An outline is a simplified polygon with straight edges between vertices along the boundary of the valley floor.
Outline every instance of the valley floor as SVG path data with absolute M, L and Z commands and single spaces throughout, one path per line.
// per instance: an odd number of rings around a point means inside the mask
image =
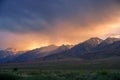
M 7 69 L 9 70 L 5 69 L 7 70 L 2 70 L 0 73 L 0 80 L 120 80 L 120 71 L 118 70 L 36 70 L 26 69 L 21 70 L 17 69 L 19 70 L 12 69 L 14 70 Z
M 116 58 L 111 58 L 99 60 L 88 60 L 74 59 L 68 60 L 50 61 L 42 62 L 38 61 L 34 62 L 30 62 L 12 63 L 0 64 L 0 80 L 120 80 L 120 58 L 114 57 Z

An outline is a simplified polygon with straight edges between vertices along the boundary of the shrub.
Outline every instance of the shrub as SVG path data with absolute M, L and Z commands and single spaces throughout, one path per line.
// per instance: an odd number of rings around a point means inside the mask
M 18 68 L 13 68 L 13 72 L 17 72 L 18 70 Z
M 18 80 L 20 77 L 14 74 L 6 73 L 0 73 L 0 80 Z

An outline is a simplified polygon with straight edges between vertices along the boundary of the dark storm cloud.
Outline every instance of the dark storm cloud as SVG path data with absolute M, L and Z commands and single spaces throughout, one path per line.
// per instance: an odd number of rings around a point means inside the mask
M 3 4 L 5 0 L 0 0 L 0 9 L 1 9 Z
M 0 0 L 0 4 L 1 4 L 6 0 Z
M 116 0 L 117 3 L 120 3 L 120 0 Z
M 3 2 L 3 0 L 0 0 L 0 7 Z
M 0 48 L 4 49 L 10 47 L 15 48 L 19 50 L 25 50 L 37 48 L 41 46 L 46 46 L 52 44 L 58 45 L 65 44 L 78 44 L 78 43 L 91 37 L 102 37 L 100 38 L 106 37 L 106 35 L 110 33 L 111 34 L 115 33 L 119 34 L 120 26 L 119 28 L 120 22 L 120 9 L 119 11 L 120 5 L 120 0 L 0 0 Z
M 56 24 L 57 21 L 69 21 L 69 20 L 74 22 L 74 20 L 76 24 L 79 24 L 85 27 L 89 25 L 94 22 L 99 22 L 110 18 L 113 10 L 113 7 L 117 5 L 116 1 L 112 0 L 5 0 L 4 5 L 1 5 L 2 9 L 0 9 L 0 30 L 5 30 L 14 32 L 18 32 L 20 33 L 32 31 L 39 32 L 45 32 L 54 27 L 53 25 Z M 1 0 L 0 3 L 4 4 L 3 3 L 3 1 Z M 118 1 L 120 0 L 116 0 Z

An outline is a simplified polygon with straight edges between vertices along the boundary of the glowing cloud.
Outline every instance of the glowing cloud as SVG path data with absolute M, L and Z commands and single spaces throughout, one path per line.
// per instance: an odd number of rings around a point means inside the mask
M 9 47 L 16 48 L 19 50 L 24 50 L 33 49 L 38 47 L 45 46 L 52 44 L 58 45 L 67 44 L 76 44 L 91 37 L 96 37 L 105 38 L 112 34 L 120 34 L 120 17 L 119 19 L 120 15 L 119 7 L 120 9 L 120 4 L 118 0 L 9 0 L 11 1 L 7 0 L 6 1 L 2 1 L 0 8 L 0 40 L 0 48 L 4 49 Z

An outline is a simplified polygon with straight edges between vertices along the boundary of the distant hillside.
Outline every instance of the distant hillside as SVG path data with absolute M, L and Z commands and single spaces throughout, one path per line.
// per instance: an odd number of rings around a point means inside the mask
M 15 55 L 12 51 L 6 50 L 0 50 L 0 63 L 3 63 L 11 60 Z
M 103 59 L 115 57 L 120 57 L 120 39 L 118 38 L 112 38 L 110 37 L 104 40 L 100 39 L 101 38 L 93 37 L 95 38 L 91 38 L 85 41 L 74 46 L 72 45 L 63 45 L 59 46 L 51 45 L 44 47 L 38 48 L 33 50 L 22 52 L 16 52 L 20 54 L 15 54 L 13 50 L 14 49 L 6 50 L 1 50 L 0 53 L 0 61 L 1 63 L 5 62 L 3 63 L 14 62 L 26 62 L 43 61 L 50 61 L 67 60 L 73 59 L 88 60 L 92 60 Z
M 13 62 L 26 61 L 31 61 L 37 59 L 41 59 L 46 56 L 58 53 L 65 51 L 71 48 L 71 46 L 69 45 L 65 45 L 59 46 L 52 45 L 44 47 L 43 47 L 29 51 L 26 52 L 18 56 L 14 59 L 13 58 Z
M 48 56 L 45 57 L 44 60 L 54 60 L 68 58 L 74 58 L 89 59 L 99 59 L 111 57 L 118 56 L 120 56 L 120 39 L 118 38 L 108 38 L 105 40 L 104 40 L 97 38 L 92 38 L 88 40 L 87 40 L 82 43 L 79 44 L 75 46 L 69 50 L 61 53 L 55 54 Z

